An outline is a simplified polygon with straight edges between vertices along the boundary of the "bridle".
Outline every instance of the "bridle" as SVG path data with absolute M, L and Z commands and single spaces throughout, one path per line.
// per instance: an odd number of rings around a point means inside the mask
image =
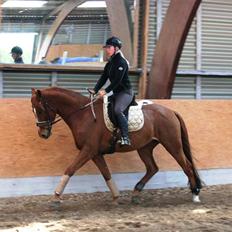
M 38 118 L 36 110 L 33 106 L 32 109 L 36 119 L 36 126 L 39 127 L 43 127 L 51 131 L 53 125 L 62 120 L 61 116 L 59 115 L 57 115 L 57 113 L 53 107 L 49 105 L 49 104 L 43 96 L 41 96 L 41 102 L 43 109 L 42 109 L 45 113 L 48 119 L 44 121 L 39 121 Z M 78 111 L 82 110 L 88 107 L 89 105 L 91 108 L 91 109 L 95 122 L 96 120 L 96 115 L 94 111 L 94 108 L 93 103 L 98 100 L 99 97 L 94 94 L 90 92 L 90 102 L 81 107 L 73 112 L 67 117 L 69 117 L 74 113 Z M 54 120 L 51 120 L 50 113 L 49 115 L 49 110 L 50 110 L 56 114 L 56 116 Z
M 44 121 L 39 121 L 38 118 L 36 111 L 34 107 L 32 107 L 32 109 L 36 119 L 36 126 L 39 127 L 43 127 L 49 130 L 51 130 L 53 124 L 57 123 L 58 122 L 63 119 L 58 115 L 57 115 L 56 111 L 50 106 L 44 97 L 42 97 L 41 100 L 41 102 L 43 109 L 42 109 L 45 113 L 48 119 Z M 53 120 L 52 121 L 49 113 L 49 110 L 47 109 L 49 109 L 55 113 L 56 115 L 55 119 Z

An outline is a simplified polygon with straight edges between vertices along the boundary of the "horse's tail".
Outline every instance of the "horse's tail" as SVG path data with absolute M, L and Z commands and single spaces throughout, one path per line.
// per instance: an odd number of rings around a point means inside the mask
M 200 189 L 202 188 L 202 180 L 201 180 L 195 165 L 193 159 L 194 158 L 192 154 L 189 139 L 187 129 L 184 121 L 182 117 L 176 112 L 175 113 L 175 114 L 178 119 L 180 123 L 181 129 L 181 134 L 182 144 L 184 152 L 185 155 L 188 160 L 192 165 L 193 172 L 195 177 L 196 185 L 197 188 Z

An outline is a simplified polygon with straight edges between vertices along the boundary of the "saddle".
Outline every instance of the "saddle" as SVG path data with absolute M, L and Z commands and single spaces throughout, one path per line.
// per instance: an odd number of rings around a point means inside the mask
M 128 130 L 129 132 L 133 131 L 137 131 L 141 129 L 143 127 L 144 123 L 144 116 L 142 110 L 142 105 L 144 104 L 139 103 L 139 104 L 135 101 L 135 97 L 133 97 L 133 100 L 124 112 L 125 115 L 128 119 Z M 103 99 L 103 110 L 104 120 L 105 124 L 109 131 L 113 132 L 114 131 L 118 128 L 117 122 L 115 117 L 113 113 L 114 101 L 114 97 L 112 96 L 109 97 L 105 95 Z

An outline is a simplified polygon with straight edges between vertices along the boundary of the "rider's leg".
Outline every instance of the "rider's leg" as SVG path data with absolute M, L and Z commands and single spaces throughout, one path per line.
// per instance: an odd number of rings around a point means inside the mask
M 128 122 L 124 114 L 122 113 L 116 115 L 119 127 L 121 134 L 121 145 L 130 145 L 130 141 L 128 133 Z
M 127 93 L 122 92 L 120 93 L 115 95 L 115 101 L 114 112 L 117 119 L 117 120 L 121 134 L 121 145 L 130 145 L 130 141 L 128 133 L 128 122 L 127 118 L 123 113 L 128 106 L 131 102 L 133 98 L 133 96 Z

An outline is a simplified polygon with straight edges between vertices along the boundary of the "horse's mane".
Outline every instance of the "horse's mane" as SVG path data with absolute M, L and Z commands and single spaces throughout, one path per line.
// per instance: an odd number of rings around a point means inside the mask
M 68 89 L 57 87 L 51 87 L 49 88 L 43 90 L 43 91 L 48 94 L 52 94 L 54 92 L 64 95 L 68 97 L 74 98 L 76 99 L 82 97 L 87 99 L 87 97 L 83 96 L 81 93 Z
M 85 96 L 78 92 L 76 92 L 72 90 L 67 89 L 58 87 L 51 87 L 49 88 L 48 88 L 41 90 L 42 95 L 43 95 L 48 99 L 46 100 L 52 99 L 50 100 L 54 99 L 55 101 L 59 101 L 63 102 L 62 105 L 65 102 L 69 104 L 72 104 L 77 105 L 75 104 L 83 105 L 87 104 L 90 100 L 89 98 Z

